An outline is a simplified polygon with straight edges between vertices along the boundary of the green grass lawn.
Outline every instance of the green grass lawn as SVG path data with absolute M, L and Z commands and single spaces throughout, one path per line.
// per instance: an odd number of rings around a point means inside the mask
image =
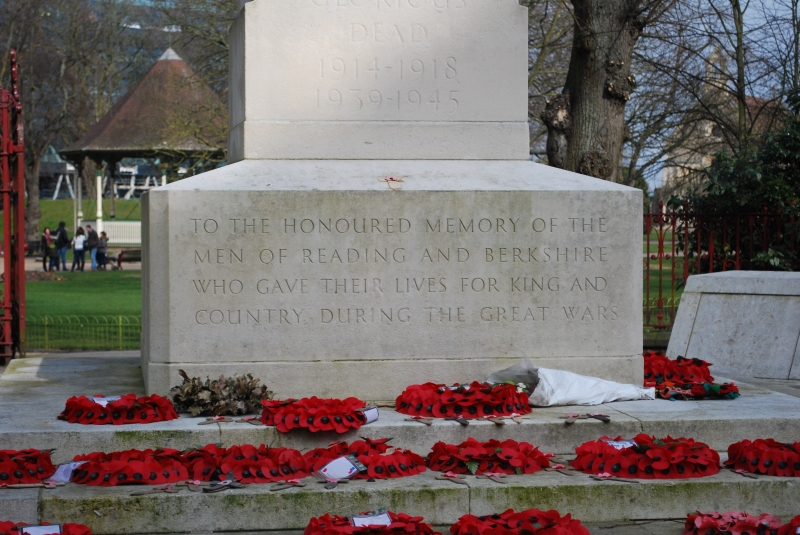
M 66 272 L 62 281 L 48 281 L 26 282 L 27 316 L 60 315 L 109 315 L 140 316 L 142 307 L 141 300 L 141 271 L 99 271 L 78 273 Z

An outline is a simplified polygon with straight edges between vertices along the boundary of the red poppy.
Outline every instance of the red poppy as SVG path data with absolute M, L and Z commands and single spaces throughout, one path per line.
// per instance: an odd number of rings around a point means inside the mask
M 734 383 L 714 384 L 714 379 L 709 370 L 710 364 L 699 359 L 686 359 L 680 356 L 675 360 L 669 359 L 662 354 L 652 351 L 643 353 L 644 361 L 644 386 L 656 387 L 659 395 L 666 399 L 688 399 L 721 398 L 734 399 L 739 396 L 738 388 Z
M 148 423 L 158 421 L 168 421 L 179 417 L 170 400 L 157 395 L 138 397 L 134 394 L 128 394 L 123 396 L 118 400 L 113 401 L 104 406 L 84 396 L 72 397 L 67 400 L 65 408 L 57 418 L 73 423 L 88 425 L 139 423 Z
M 274 425 L 278 431 L 284 433 L 296 428 L 306 428 L 313 432 L 324 431 L 334 431 L 342 433 L 359 428 L 367 419 L 360 410 L 366 406 L 364 402 L 353 397 L 342 400 L 336 399 L 324 399 L 313 397 L 296 400 L 287 400 L 283 401 L 271 400 L 262 401 L 263 410 L 260 421 L 266 425 Z
M 91 535 L 90 529 L 85 525 L 74 523 L 65 523 L 60 526 L 60 531 L 61 535 Z M 18 523 L 7 521 L 0 521 L 0 535 L 17 535 L 22 532 L 17 528 L 28 525 L 22 522 Z M 49 525 L 49 522 L 41 522 L 40 525 L 44 526 Z
M 791 521 L 785 524 L 778 529 L 777 535 L 793 535 L 797 533 L 800 528 L 800 515 L 794 517 Z
M 532 445 L 524 442 L 520 443 L 512 440 L 507 440 L 502 443 L 496 440 L 481 442 L 471 438 L 459 445 L 452 445 L 439 442 L 435 444 L 428 456 L 428 467 L 433 470 L 445 472 L 450 471 L 461 474 L 469 473 L 478 474 L 492 471 L 510 474 L 523 473 L 530 474 L 550 466 L 548 457 Z
M 632 439 L 636 446 L 617 449 L 609 442 L 621 441 L 620 437 L 612 441 L 607 436 L 595 441 L 587 442 L 576 448 L 576 457 L 569 463 L 578 470 L 594 474 L 607 473 L 620 477 L 629 477 L 645 479 L 664 479 L 698 477 L 718 473 L 719 455 L 707 446 L 692 439 L 666 437 L 661 440 L 641 433 Z
M 530 412 L 527 395 L 523 392 L 517 392 L 516 385 L 502 384 L 494 384 L 474 382 L 468 385 L 459 385 L 447 386 L 442 384 L 430 383 L 409 386 L 396 400 L 397 412 L 413 416 L 434 417 L 440 418 L 447 417 L 479 418 L 502 416 L 509 416 L 513 414 L 525 414 Z
M 569 514 L 562 516 L 556 511 L 549 511 L 545 512 L 535 509 L 530 509 L 516 514 L 512 509 L 495 515 L 477 517 L 473 515 L 464 515 L 450 529 L 451 535 L 519 535 L 520 533 L 562 535 L 590 535 L 587 529 L 577 520 L 573 519 Z

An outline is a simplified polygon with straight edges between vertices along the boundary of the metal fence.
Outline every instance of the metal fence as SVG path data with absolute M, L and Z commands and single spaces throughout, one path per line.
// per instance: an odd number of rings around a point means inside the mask
M 690 275 L 736 270 L 800 270 L 800 234 L 796 219 L 779 213 L 698 214 L 684 210 L 667 212 L 661 204 L 658 213 L 644 213 L 644 328 L 669 329 L 673 325 L 684 285 Z
M 86 316 L 80 315 L 58 316 L 27 316 L 28 327 L 27 336 L 29 350 L 127 350 L 140 348 L 141 316 Z

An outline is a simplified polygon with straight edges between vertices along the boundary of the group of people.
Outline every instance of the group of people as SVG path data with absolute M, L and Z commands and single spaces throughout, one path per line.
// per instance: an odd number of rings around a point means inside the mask
M 74 236 L 70 241 L 65 222 L 60 222 L 56 232 L 52 233 L 50 228 L 46 227 L 42 235 L 41 246 L 43 266 L 44 271 L 67 271 L 67 250 L 71 248 L 73 252 L 73 259 L 71 271 L 84 271 L 85 253 L 89 251 L 92 271 L 105 270 L 108 262 L 107 248 L 108 238 L 106 232 L 102 232 L 98 235 L 91 225 L 87 225 L 85 230 L 79 226 Z

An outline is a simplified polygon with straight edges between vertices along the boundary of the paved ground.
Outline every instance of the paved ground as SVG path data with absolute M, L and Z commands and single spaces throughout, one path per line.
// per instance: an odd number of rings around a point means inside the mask
M 397 480 L 350 483 L 331 493 L 309 479 L 306 488 L 272 493 L 267 485 L 253 485 L 233 494 L 209 495 L 186 492 L 131 498 L 131 487 L 102 488 L 71 485 L 54 490 L 0 490 L 0 519 L 12 515 L 18 520 L 76 521 L 90 525 L 97 535 L 188 532 L 202 534 L 235 531 L 237 535 L 296 535 L 311 512 L 332 511 L 340 514 L 386 506 L 418 513 L 445 528 L 463 513 L 486 514 L 508 508 L 554 508 L 595 523 L 587 524 L 593 535 L 679 535 L 687 511 L 744 509 L 752 513 L 773 512 L 789 520 L 800 502 L 800 486 L 791 478 L 759 477 L 751 480 L 727 470 L 695 481 L 643 481 L 637 484 L 592 480 L 587 476 L 567 477 L 554 471 L 513 477 L 506 486 L 470 477 L 466 486 L 436 480 L 433 473 Z M 604 435 L 629 437 L 640 431 L 655 435 L 690 436 L 710 444 L 723 454 L 727 444 L 743 438 L 770 436 L 782 441 L 796 440 L 800 433 L 800 390 L 795 382 L 784 381 L 776 384 L 791 396 L 768 388 L 773 382 L 741 381 L 741 399 L 695 402 L 645 401 L 615 403 L 592 409 L 612 416 L 611 424 L 587 419 L 567 427 L 560 417 L 571 411 L 587 412 L 591 409 L 569 407 L 536 409 L 521 425 L 510 422 L 500 427 L 482 420 L 463 427 L 454 422 L 436 421 L 430 428 L 382 407 L 380 420 L 346 435 L 294 433 L 280 436 L 273 428 L 237 423 L 198 426 L 202 418 L 187 418 L 142 426 L 76 426 L 56 419 L 67 397 L 78 394 L 119 394 L 143 391 L 138 351 L 40 354 L 13 362 L 0 377 L 0 449 L 55 448 L 54 460 L 61 463 L 87 451 L 169 446 L 182 449 L 215 441 L 225 444 L 260 443 L 302 449 L 327 445 L 332 440 L 392 436 L 394 445 L 423 453 L 438 439 L 455 444 L 471 436 L 478 439 L 505 438 L 530 441 L 566 460 L 577 444 Z
M 299 448 L 325 446 L 330 438 L 306 433 L 279 434 L 273 428 L 253 426 L 240 422 L 198 426 L 201 419 L 183 417 L 177 420 L 146 425 L 84 426 L 78 434 L 75 426 L 56 419 L 68 397 L 75 395 L 144 393 L 138 351 L 60 353 L 36 356 L 14 361 L 0 378 L 0 449 L 18 447 L 21 440 L 29 447 L 58 447 L 56 458 L 60 462 L 89 449 L 114 450 L 149 446 L 157 438 L 163 446 L 186 448 L 199 442 L 264 443 Z M 559 454 L 570 454 L 578 444 L 602 436 L 632 436 L 641 432 L 659 436 L 688 436 L 707 443 L 724 454 L 728 445 L 744 438 L 771 437 L 783 441 L 795 441 L 800 434 L 800 392 L 794 383 L 782 382 L 779 387 L 791 395 L 741 381 L 742 398 L 734 400 L 673 401 L 666 400 L 617 402 L 590 410 L 610 415 L 612 422 L 605 424 L 593 419 L 579 421 L 567 427 L 562 417 L 572 411 L 589 412 L 588 408 L 564 407 L 537 408 L 522 424 L 510 423 L 500 428 L 487 421 L 478 421 L 465 428 L 451 421 L 435 421 L 432 426 L 407 421 L 405 416 L 384 406 L 379 421 L 341 437 L 352 441 L 356 436 L 393 437 L 395 445 L 425 452 L 439 439 L 456 444 L 470 435 L 482 441 L 497 436 L 535 442 L 544 449 Z M 269 387 L 281 398 L 280 385 L 272 384 L 265 378 Z

